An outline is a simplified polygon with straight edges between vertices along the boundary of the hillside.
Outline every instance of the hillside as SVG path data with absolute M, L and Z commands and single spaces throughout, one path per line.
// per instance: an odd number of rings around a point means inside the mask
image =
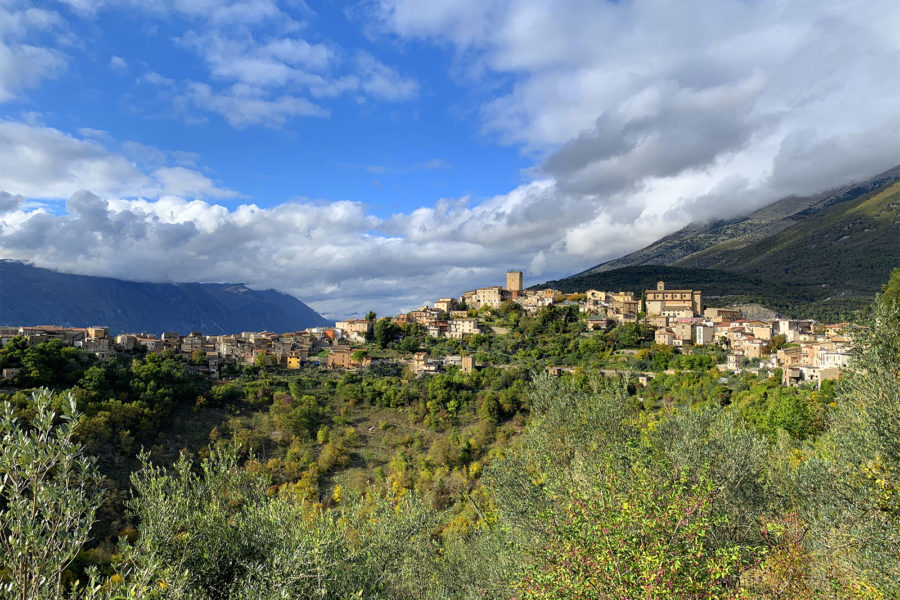
M 756 242 L 740 247 L 722 243 L 674 262 L 672 266 L 725 270 L 749 275 L 767 280 L 825 286 L 833 290 L 829 296 L 846 295 L 855 296 L 862 292 L 868 296 L 878 288 L 892 268 L 900 265 L 900 182 L 895 182 L 869 194 L 819 210 L 804 220 Z
M 638 298 L 644 290 L 655 289 L 657 281 L 664 280 L 671 289 L 699 289 L 703 291 L 704 306 L 722 306 L 747 303 L 759 303 L 781 314 L 794 317 L 809 316 L 824 319 L 830 316 L 844 314 L 819 305 L 823 297 L 823 289 L 813 286 L 787 285 L 718 270 L 685 268 L 650 265 L 643 265 L 577 275 L 565 279 L 549 281 L 537 287 L 549 287 L 568 293 L 597 289 L 611 291 L 633 291 Z
M 812 231 L 823 234 L 822 227 L 830 226 L 835 234 L 845 225 L 850 225 L 858 216 L 850 213 L 855 207 L 900 181 L 900 165 L 870 179 L 812 196 L 784 198 L 742 217 L 708 223 L 694 223 L 642 249 L 620 258 L 603 263 L 581 272 L 577 276 L 631 266 L 650 265 L 667 265 L 694 268 L 722 268 L 736 272 L 747 272 L 742 259 L 753 260 L 754 254 L 764 250 L 764 242 L 779 236 L 788 240 L 797 234 Z M 893 227 L 896 235 L 896 211 L 889 211 L 892 200 L 887 202 L 888 213 L 875 211 L 869 214 L 888 228 Z M 886 247 L 895 256 L 900 255 L 900 241 Z M 884 270 L 874 279 L 865 278 L 868 286 L 884 278 Z M 777 279 L 785 282 L 785 276 Z
M 636 252 L 558 281 L 547 282 L 547 286 L 570 290 L 586 288 L 640 290 L 659 279 L 666 279 L 670 284 L 703 289 L 710 304 L 745 301 L 759 302 L 789 314 L 804 311 L 811 316 L 845 316 L 868 304 L 892 269 L 900 264 L 900 166 L 869 180 L 808 198 L 785 198 L 744 217 L 708 224 L 693 224 Z
M 29 266 L 15 261 L 1 260 L 0 265 L 0 324 L 9 325 L 51 324 L 65 326 L 107 325 L 112 332 L 177 331 L 183 334 L 193 331 L 215 334 L 268 330 L 282 332 L 330 324 L 328 320 L 294 297 L 272 290 L 252 290 L 240 284 L 160 283 L 133 282 L 109 278 L 65 274 Z

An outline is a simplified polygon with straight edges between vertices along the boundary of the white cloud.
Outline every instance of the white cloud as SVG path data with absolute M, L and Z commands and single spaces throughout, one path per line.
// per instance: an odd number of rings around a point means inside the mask
M 157 72 L 151 71 L 138 78 L 138 83 L 147 83 L 155 86 L 170 87 L 174 85 L 175 81 L 172 79 L 164 77 Z
M 153 176 L 159 181 L 167 192 L 174 195 L 196 198 L 233 198 L 239 195 L 236 191 L 216 187 L 213 181 L 199 172 L 182 167 L 164 167 L 153 172 Z
M 390 101 L 396 101 L 412 99 L 418 95 L 419 89 L 417 82 L 412 79 L 401 76 L 396 70 L 383 64 L 367 53 L 361 52 L 356 57 L 356 68 L 361 80 L 360 89 L 375 98 Z
M 103 143 L 112 143 L 108 135 L 89 129 L 79 138 L 50 127 L 26 124 L 0 120 L 0 164 L 5 165 L 0 171 L 0 190 L 34 199 L 54 199 L 67 198 L 78 190 L 87 189 L 104 196 L 134 197 L 139 196 L 157 197 L 164 194 L 176 194 L 200 198 L 208 197 L 221 198 L 237 197 L 237 192 L 219 187 L 205 175 L 181 166 L 168 166 L 169 162 L 179 163 L 184 157 L 178 154 L 172 156 L 157 149 L 130 142 L 123 144 L 122 151 L 130 155 L 131 159 L 108 149 Z
M 278 128 L 292 118 L 329 116 L 330 111 L 307 98 L 323 99 L 353 93 L 391 102 L 409 100 L 417 96 L 420 87 L 414 79 L 401 75 L 397 70 L 382 63 L 370 54 L 359 51 L 352 61 L 347 61 L 339 48 L 329 43 L 311 43 L 293 34 L 259 40 L 248 31 L 234 31 L 215 28 L 202 33 L 190 32 L 181 38 L 181 43 L 198 53 L 203 59 L 210 73 L 210 82 L 193 82 L 188 85 L 188 95 L 197 107 L 222 115 L 234 126 L 261 125 Z
M 127 61 L 123 58 L 117 55 L 113 55 L 110 60 L 110 67 L 116 71 L 123 72 L 128 69 L 128 65 Z
M 35 87 L 45 79 L 53 77 L 65 67 L 66 61 L 61 52 L 29 42 L 30 38 L 41 33 L 61 31 L 62 22 L 57 12 L 32 7 L 25 3 L 12 0 L 0 5 L 0 102 L 6 102 L 16 97 L 25 90 Z
M 139 194 L 151 188 L 153 182 L 132 163 L 121 157 L 110 153 L 97 142 L 76 138 L 51 127 L 33 126 L 7 121 L 0 121 L 0 164 L 5 165 L 0 171 L 0 189 L 32 198 L 66 198 L 79 189 L 92 189 L 101 194 L 114 194 L 127 193 L 130 189 Z
M 230 90 L 218 92 L 204 83 L 192 83 L 189 89 L 189 98 L 195 105 L 223 116 L 232 126 L 240 128 L 249 125 L 262 125 L 274 128 L 282 126 L 290 119 L 296 117 L 326 117 L 330 114 L 328 110 L 311 102 L 305 98 L 288 95 L 269 97 L 257 88 L 241 84 L 234 85 Z
M 104 9 L 117 8 L 136 9 L 163 17 L 175 14 L 190 20 L 210 21 L 223 24 L 257 24 L 283 15 L 275 0 L 61 0 L 62 3 L 85 16 L 92 16 Z
M 538 181 L 470 208 L 466 199 L 440 201 L 434 206 L 382 220 L 368 213 L 363 203 L 294 201 L 266 209 L 248 203 L 230 209 L 210 202 L 163 195 L 158 200 L 105 198 L 83 191 L 74 194 L 66 204 L 66 214 L 52 215 L 41 209 L 29 209 L 16 199 L 0 217 L 0 255 L 73 272 L 156 281 L 242 281 L 261 288 L 271 287 L 292 293 L 332 316 L 362 313 L 372 307 L 382 313 L 412 308 L 437 296 L 460 293 L 466 289 L 499 282 L 506 267 L 525 266 L 532 281 L 544 273 L 559 273 L 573 258 L 559 234 L 590 217 L 592 209 L 573 197 L 562 200 L 552 181 Z
M 811 193 L 874 174 L 896 164 L 900 155 L 900 76 L 900 38 L 896 34 L 900 5 L 890 1 L 703 1 L 675 3 L 658 0 L 584 3 L 578 0 L 451 0 L 436 6 L 411 0 L 380 0 L 374 13 L 385 33 L 449 47 L 454 50 L 455 71 L 468 75 L 459 82 L 488 97 L 480 109 L 484 133 L 537 157 L 533 175 L 556 181 L 554 203 L 567 203 L 573 197 L 592 207 L 582 225 L 557 230 L 561 241 L 575 255 L 587 257 L 633 250 L 693 220 L 734 216 L 791 193 Z M 538 263 L 549 261 L 546 251 Z
M 174 102 L 176 111 L 192 121 L 198 121 L 195 111 L 217 113 L 237 128 L 257 125 L 278 129 L 296 118 L 328 116 L 331 109 L 320 105 L 322 100 L 347 94 L 389 102 L 407 101 L 419 95 L 419 84 L 415 79 L 382 62 L 367 52 L 344 50 L 305 22 L 296 21 L 294 14 L 315 17 L 302 3 L 291 4 L 291 11 L 284 10 L 273 0 L 65 0 L 71 9 L 86 18 L 92 18 L 101 10 L 135 10 L 155 18 L 179 18 L 188 29 L 174 41 L 198 56 L 208 77 L 179 80 L 151 70 L 137 79 L 139 83 L 171 89 L 169 93 L 159 95 L 160 100 Z M 109 63 L 119 71 L 128 67 L 124 60 L 115 55 Z

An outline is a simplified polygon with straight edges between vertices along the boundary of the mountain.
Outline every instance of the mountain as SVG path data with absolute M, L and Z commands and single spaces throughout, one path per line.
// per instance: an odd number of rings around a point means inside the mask
M 896 182 L 900 181 L 900 165 L 867 180 L 812 196 L 784 198 L 742 217 L 707 223 L 694 223 L 638 251 L 587 269 L 576 276 L 630 266 L 649 265 L 665 265 L 692 268 L 722 268 L 737 272 L 744 272 L 744 259 L 752 259 L 759 253 L 766 254 L 766 245 L 776 241 L 789 240 L 798 233 L 806 237 L 813 231 L 819 234 L 838 234 L 827 239 L 839 239 L 854 228 L 853 222 L 865 215 L 867 222 L 860 220 L 858 232 L 874 222 L 881 233 L 892 231 L 893 244 L 887 244 L 887 250 L 892 251 L 895 258 L 900 252 L 900 242 L 896 236 L 896 195 Z M 888 193 L 868 206 L 880 209 L 866 215 L 855 214 L 852 210 L 879 192 Z
M 596 266 L 570 277 L 545 284 L 565 291 L 590 287 L 601 289 L 651 289 L 647 285 L 661 279 L 703 291 L 710 304 L 757 301 L 790 314 L 803 311 L 811 316 L 846 316 L 869 303 L 894 268 L 900 266 L 900 170 L 899 166 L 868 180 L 814 196 L 785 198 L 742 217 L 705 224 L 692 224 L 634 253 Z
M 0 260 L 0 325 L 24 325 L 51 324 L 65 326 L 106 325 L 113 332 L 148 332 L 176 331 L 185 334 L 191 331 L 201 331 L 206 334 L 221 334 L 263 330 L 284 332 L 332 324 L 295 297 L 272 290 L 252 290 L 240 284 L 150 283 L 60 273 L 8 260 Z

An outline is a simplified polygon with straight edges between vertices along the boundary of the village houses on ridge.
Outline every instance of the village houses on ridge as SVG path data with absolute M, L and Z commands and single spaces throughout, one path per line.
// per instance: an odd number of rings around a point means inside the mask
M 482 308 L 498 309 L 505 302 L 513 302 L 529 314 L 555 304 L 575 306 L 584 317 L 586 332 L 604 331 L 618 324 L 642 322 L 655 329 L 655 344 L 678 347 L 718 344 L 729 349 L 726 362 L 718 368 L 738 372 L 751 363 L 754 369 L 782 370 L 782 384 L 790 386 L 804 384 L 818 385 L 821 381 L 837 378 L 853 354 L 846 334 L 849 324 L 824 325 L 811 320 L 769 319 L 746 319 L 739 308 L 704 308 L 702 290 L 668 289 L 663 281 L 637 299 L 632 291 L 607 292 L 593 289 L 570 295 L 551 289 L 524 289 L 522 271 L 509 270 L 504 284 L 465 291 L 458 298 L 444 297 L 409 312 L 389 318 L 398 325 L 419 324 L 429 336 L 458 339 L 477 334 L 504 335 L 503 328 L 485 326 Z M 331 369 L 355 369 L 372 362 L 361 345 L 373 339 L 373 319 L 349 319 L 336 322 L 334 327 L 318 327 L 290 333 L 249 332 L 227 335 L 206 335 L 196 331 L 184 336 L 175 332 L 110 335 L 107 327 L 70 328 L 51 326 L 0 327 L 0 347 L 20 335 L 32 346 L 55 338 L 101 358 L 142 348 L 148 352 L 171 352 L 184 358 L 194 369 L 219 379 L 223 365 L 279 365 L 290 370 L 312 363 Z M 429 357 L 426 352 L 415 352 L 405 361 L 411 370 L 421 376 L 453 365 L 469 372 L 476 368 L 474 356 Z M 13 379 L 16 369 L 3 369 L 2 378 Z M 555 374 L 568 369 L 550 367 Z

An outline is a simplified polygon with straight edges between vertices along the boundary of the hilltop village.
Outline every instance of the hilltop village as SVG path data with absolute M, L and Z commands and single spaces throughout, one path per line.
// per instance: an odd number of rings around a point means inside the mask
M 0 347 L 21 336 L 30 347 L 54 339 L 102 359 L 121 353 L 147 352 L 158 353 L 169 352 L 187 362 L 192 369 L 216 380 L 243 366 L 280 368 L 294 370 L 309 366 L 331 369 L 358 369 L 382 362 L 402 363 L 418 376 L 456 367 L 467 373 L 487 364 L 477 363 L 475 355 L 463 353 L 438 355 L 411 346 L 391 356 L 372 356 L 375 337 L 397 339 L 412 326 L 429 338 L 459 340 L 472 336 L 502 336 L 511 334 L 494 316 L 505 309 L 534 315 L 552 308 L 571 312 L 582 323 L 584 337 L 630 323 L 652 330 L 652 344 L 685 352 L 696 346 L 721 348 L 724 359 L 716 366 L 722 371 L 780 372 L 783 386 L 811 385 L 816 387 L 823 381 L 837 379 L 853 354 L 848 334 L 855 326 L 847 323 L 831 324 L 780 318 L 754 318 L 739 308 L 704 308 L 702 290 L 668 289 L 663 281 L 637 298 L 633 292 L 591 290 L 567 295 L 553 289 L 524 289 L 522 271 L 509 270 L 504 284 L 466 291 L 460 297 L 444 297 L 407 313 L 380 319 L 371 312 L 367 318 L 338 321 L 334 327 L 318 327 L 290 333 L 255 332 L 204 336 L 201 331 L 183 335 L 175 332 L 110 335 L 107 327 L 72 328 L 52 326 L 0 327 Z M 553 375 L 575 370 L 573 365 L 544 365 Z M 2 369 L 3 380 L 14 380 L 19 373 L 17 368 Z M 654 373 L 639 373 L 643 382 Z M 636 349 L 623 349 L 622 353 L 635 353 Z

